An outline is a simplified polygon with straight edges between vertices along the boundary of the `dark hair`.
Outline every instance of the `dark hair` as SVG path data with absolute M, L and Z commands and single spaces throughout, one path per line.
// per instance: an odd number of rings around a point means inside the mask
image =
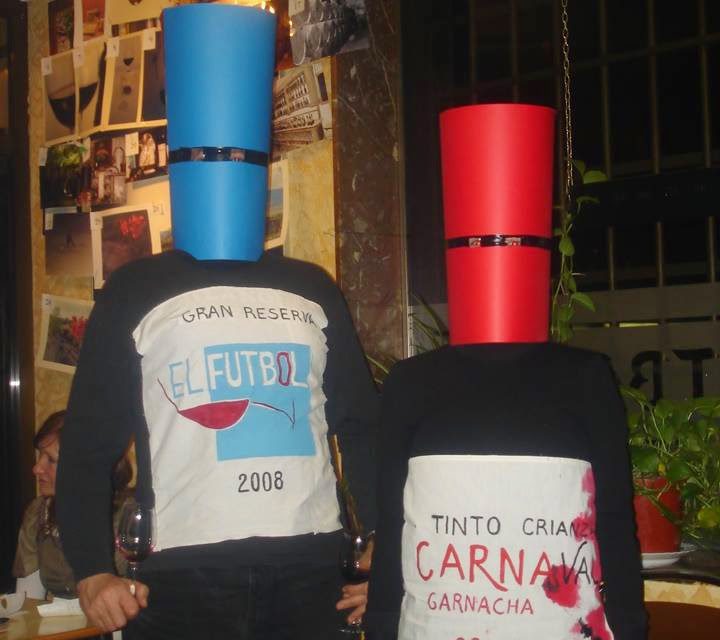
M 33 438 L 33 444 L 36 449 L 40 449 L 42 442 L 47 439 L 53 436 L 58 436 L 64 425 L 67 410 L 60 410 L 50 415 L 44 422 Z M 117 462 L 114 466 L 112 473 L 112 488 L 116 491 L 125 489 L 133 477 L 133 470 L 126 451 Z
M 36 449 L 40 449 L 41 443 L 48 438 L 54 435 L 57 436 L 64 425 L 66 410 L 61 410 L 52 414 L 45 420 L 40 428 L 36 433 L 33 439 L 33 445 Z

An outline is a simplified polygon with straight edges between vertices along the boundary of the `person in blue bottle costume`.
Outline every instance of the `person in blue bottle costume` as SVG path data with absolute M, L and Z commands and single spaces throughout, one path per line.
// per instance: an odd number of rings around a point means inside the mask
M 169 8 L 163 13 L 174 250 L 130 263 L 112 274 L 95 303 L 72 388 L 63 440 L 63 456 L 58 475 L 58 515 L 64 548 L 78 580 L 79 600 L 90 622 L 106 631 L 122 628 L 124 638 L 333 638 L 340 622 L 335 606 L 342 586 L 337 557 L 342 535 L 336 483 L 327 438 L 336 434 L 343 449 L 343 469 L 367 526 L 374 526 L 371 455 L 377 396 L 343 297 L 332 279 L 317 266 L 263 252 L 271 105 L 275 19 L 270 13 L 247 7 L 201 4 Z M 135 440 L 138 466 L 137 500 L 155 509 L 156 531 L 153 552 L 142 562 L 137 582 L 112 574 L 112 534 L 98 515 L 108 500 L 110 467 L 131 437 Z

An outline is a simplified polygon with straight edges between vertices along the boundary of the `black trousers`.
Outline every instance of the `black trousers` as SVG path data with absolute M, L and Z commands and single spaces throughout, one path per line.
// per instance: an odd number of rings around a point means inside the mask
M 248 640 L 328 640 L 343 637 L 338 631 L 346 614 L 335 610 L 335 604 L 340 597 L 342 582 L 338 567 L 332 566 L 320 567 L 299 564 L 281 567 L 266 566 L 152 571 L 143 572 L 141 567 L 139 579 L 150 587 L 149 606 L 123 630 L 123 640 L 155 640 L 193 638 Z

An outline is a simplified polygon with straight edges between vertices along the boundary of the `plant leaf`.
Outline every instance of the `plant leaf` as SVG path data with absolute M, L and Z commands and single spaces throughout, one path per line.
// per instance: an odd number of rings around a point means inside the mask
M 575 252 L 575 248 L 573 243 L 569 236 L 565 235 L 561 239 L 558 247 L 561 254 L 565 256 L 572 256 Z
M 630 446 L 630 451 L 633 467 L 642 474 L 656 474 L 660 463 L 660 459 L 656 451 L 650 447 L 638 446 Z
M 576 302 L 580 304 L 591 311 L 595 312 L 595 306 L 591 298 L 587 294 L 580 292 L 576 292 L 572 294 L 571 299 Z
M 601 171 L 597 170 L 589 170 L 583 174 L 583 184 L 589 184 L 601 182 L 606 182 L 607 178 L 606 174 Z

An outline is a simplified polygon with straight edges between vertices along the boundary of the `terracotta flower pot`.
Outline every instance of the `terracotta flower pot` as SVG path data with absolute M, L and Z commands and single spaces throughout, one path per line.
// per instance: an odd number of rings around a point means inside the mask
M 643 495 L 635 494 L 634 499 L 634 505 L 637 529 L 637 535 L 642 553 L 674 552 L 678 550 L 680 545 L 680 531 L 678 526 L 667 518 L 649 498 Z M 680 493 L 674 488 L 668 487 L 666 479 L 658 477 L 658 478 L 635 479 L 636 484 L 654 490 L 658 490 L 667 487 L 659 497 L 659 502 L 679 519 L 682 513 Z

